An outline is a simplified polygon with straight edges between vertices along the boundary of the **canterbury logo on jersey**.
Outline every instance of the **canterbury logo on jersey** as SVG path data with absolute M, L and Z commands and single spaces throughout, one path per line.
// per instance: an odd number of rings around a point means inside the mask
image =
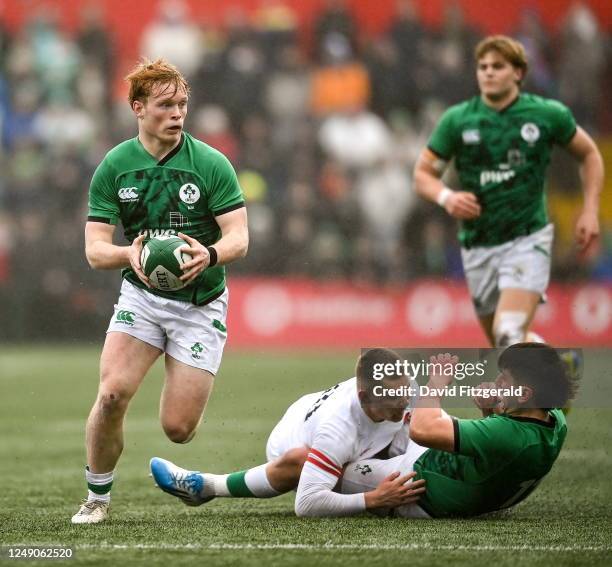
M 336 464 L 328 457 L 320 451 L 313 448 L 311 448 L 308 454 L 307 458 L 307 462 L 308 462 L 322 470 L 339 478 L 342 476 L 342 468 Z
M 119 188 L 118 195 L 121 202 L 129 202 L 138 200 L 139 197 L 137 192 L 139 188 L 135 187 L 128 187 L 124 188 Z
M 482 171 L 480 175 L 480 185 L 483 186 L 489 183 L 498 183 L 510 180 L 512 178 L 516 175 L 514 170 L 507 170 L 505 171 Z
M 470 129 L 462 131 L 462 137 L 463 141 L 466 145 L 475 144 L 479 144 L 481 140 L 480 133 L 479 129 Z
M 124 324 L 129 326 L 133 326 L 135 322 L 135 315 L 133 312 L 125 310 L 119 310 L 116 315 L 116 322 Z

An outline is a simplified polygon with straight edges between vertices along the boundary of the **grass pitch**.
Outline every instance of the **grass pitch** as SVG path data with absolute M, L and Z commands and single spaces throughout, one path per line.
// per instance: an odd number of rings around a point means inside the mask
M 265 501 L 220 499 L 196 509 L 189 508 L 155 488 L 148 474 L 148 460 L 154 455 L 168 458 L 186 467 L 223 473 L 262 463 L 268 433 L 289 404 L 301 394 L 315 391 L 352 375 L 355 354 L 317 354 L 227 353 L 201 431 L 189 445 L 173 445 L 164 436 L 156 416 L 163 371 L 158 363 L 135 398 L 126 421 L 125 447 L 113 489 L 112 521 L 98 526 L 72 526 L 69 521 L 84 494 L 84 424 L 96 392 L 99 349 L 31 347 L 0 350 L 0 532 L 0 545 L 52 545 L 73 547 L 76 557 L 65 563 L 76 565 L 232 565 L 259 564 L 287 566 L 318 563 L 322 565 L 381 564 L 494 566 L 535 565 L 612 565 L 612 453 L 612 410 L 573 410 L 569 417 L 569 435 L 565 448 L 551 473 L 530 498 L 510 512 L 483 519 L 414 521 L 363 516 L 344 519 L 299 519 L 293 516 L 293 494 Z M 602 368 L 612 367 L 612 352 L 600 355 Z M 12 564 L 5 546 L 0 564 Z

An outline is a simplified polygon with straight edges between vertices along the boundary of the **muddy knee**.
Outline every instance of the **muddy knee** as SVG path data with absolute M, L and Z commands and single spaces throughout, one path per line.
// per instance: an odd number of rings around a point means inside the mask
M 125 413 L 131 397 L 128 393 L 118 389 L 107 389 L 99 392 L 97 402 L 99 408 L 101 413 L 104 417 L 114 417 L 123 416 Z

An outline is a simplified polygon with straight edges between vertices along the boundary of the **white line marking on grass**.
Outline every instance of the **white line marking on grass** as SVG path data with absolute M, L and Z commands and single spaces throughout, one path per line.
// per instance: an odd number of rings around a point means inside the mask
M 605 546 L 512 546 L 476 545 L 472 546 L 466 545 L 455 546 L 451 545 L 421 544 L 334 544 L 212 544 L 207 547 L 211 549 L 288 549 L 321 550 L 353 550 L 357 551 L 366 550 L 395 550 L 404 551 L 408 550 L 455 551 L 554 551 L 564 552 L 575 551 L 610 551 L 612 547 Z
M 154 543 L 150 544 L 119 544 L 102 543 L 98 544 L 76 544 L 75 549 L 88 550 L 104 549 L 117 550 L 169 550 L 173 551 L 188 550 L 237 550 L 241 551 L 260 550 L 293 550 L 316 551 L 456 551 L 486 552 L 505 551 L 538 552 L 612 552 L 612 546 L 606 545 L 585 546 L 577 545 L 538 545 L 534 546 L 524 545 L 443 545 L 423 543 L 403 544 L 336 544 L 332 543 L 312 544 L 286 543 L 253 544 L 241 543 L 183 544 Z M 28 543 L 26 544 L 12 544 L 13 546 L 34 545 L 47 545 Z

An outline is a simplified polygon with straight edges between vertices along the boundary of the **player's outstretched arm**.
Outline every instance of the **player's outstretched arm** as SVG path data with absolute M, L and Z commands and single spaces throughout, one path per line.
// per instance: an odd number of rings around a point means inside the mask
M 443 374 L 439 376 L 431 375 L 427 387 L 426 393 L 421 394 L 411 417 L 409 433 L 411 440 L 425 447 L 451 452 L 455 451 L 455 426 L 452 418 L 441 409 L 442 390 L 452 381 L 453 376 Z M 455 365 L 458 361 L 457 357 L 447 353 L 430 357 L 430 363 L 435 364 L 450 364 Z
M 599 201 L 603 186 L 604 172 L 603 159 L 594 141 L 582 128 L 578 127 L 576 133 L 566 148 L 579 161 L 584 197 L 584 206 L 576 224 L 575 235 L 577 243 L 581 250 L 585 250 L 599 235 Z
M 410 482 L 416 473 L 412 472 L 406 475 L 402 476 L 397 472 L 384 479 L 376 489 L 365 493 L 347 494 L 335 493 L 333 489 L 342 471 L 330 462 L 324 462 L 321 452 L 315 450 L 314 458 L 306 462 L 302 471 L 296 494 L 295 507 L 296 515 L 302 517 L 333 517 L 355 515 L 369 509 L 384 507 L 394 507 L 415 503 L 425 490 L 423 481 Z M 328 472 L 320 468 L 322 465 L 334 472 Z M 320 463 L 315 466 L 314 461 Z
M 481 212 L 481 208 L 476 197 L 473 193 L 464 191 L 454 191 L 445 186 L 441 180 L 442 175 L 446 167 L 447 163 L 426 147 L 421 154 L 415 166 L 414 175 L 414 186 L 417 193 L 426 199 L 438 204 L 444 208 L 448 214 L 457 219 L 472 219 L 478 217 Z

